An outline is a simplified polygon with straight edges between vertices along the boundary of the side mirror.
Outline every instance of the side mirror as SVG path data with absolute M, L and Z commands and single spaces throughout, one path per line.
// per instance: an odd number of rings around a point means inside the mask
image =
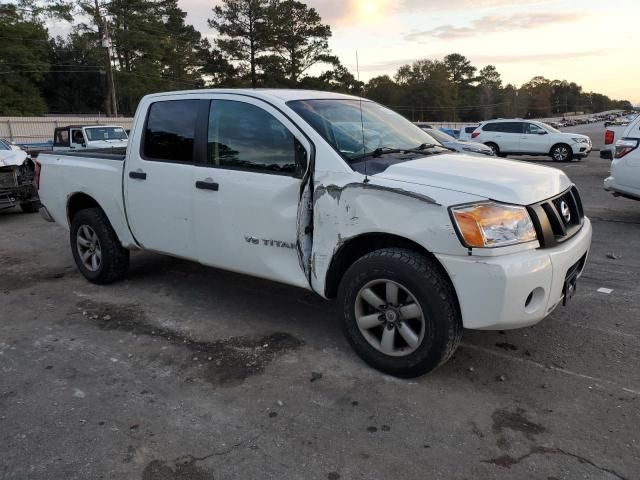
M 542 131 L 538 132 L 538 135 L 547 135 L 547 132 L 545 131 Z

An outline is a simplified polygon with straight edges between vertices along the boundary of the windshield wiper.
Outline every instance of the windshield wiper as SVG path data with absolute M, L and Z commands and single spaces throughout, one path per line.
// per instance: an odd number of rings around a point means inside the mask
M 415 148 L 411 149 L 407 149 L 403 150 L 404 152 L 413 153 L 419 153 L 423 151 L 428 149 L 439 148 L 444 148 L 439 145 L 433 144 L 424 143 L 419 146 Z
M 405 151 L 404 149 L 400 149 L 391 147 L 379 147 L 370 152 L 354 156 L 350 158 L 350 161 L 353 161 L 372 156 L 373 157 L 378 157 L 384 154 L 388 154 L 401 153 Z

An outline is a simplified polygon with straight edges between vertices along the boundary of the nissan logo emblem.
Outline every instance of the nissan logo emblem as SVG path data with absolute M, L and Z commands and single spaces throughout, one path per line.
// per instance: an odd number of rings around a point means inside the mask
M 561 213 L 566 223 L 569 223 L 571 219 L 571 213 L 568 205 L 564 200 L 560 203 L 560 207 Z

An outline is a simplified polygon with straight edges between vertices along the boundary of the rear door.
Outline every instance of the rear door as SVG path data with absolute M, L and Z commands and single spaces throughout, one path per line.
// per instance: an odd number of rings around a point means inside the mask
M 212 95 L 209 109 L 207 137 L 207 163 L 196 168 L 196 188 L 193 192 L 196 245 L 200 263 L 308 288 L 308 281 L 302 267 L 297 248 L 298 219 L 302 179 L 308 163 L 309 142 L 288 118 L 275 108 L 261 100 L 239 95 Z
M 205 140 L 208 101 L 183 95 L 154 101 L 148 109 L 143 129 L 136 131 L 125 167 L 124 178 L 128 221 L 135 238 L 144 248 L 190 259 L 198 259 L 194 241 L 193 203 L 196 166 L 206 158 L 202 149 Z M 140 149 L 134 149 L 134 145 L 138 145 Z
M 520 152 L 520 144 L 523 128 L 523 123 L 514 121 L 515 122 L 500 122 L 496 124 L 498 129 L 496 133 L 497 142 L 502 152 Z

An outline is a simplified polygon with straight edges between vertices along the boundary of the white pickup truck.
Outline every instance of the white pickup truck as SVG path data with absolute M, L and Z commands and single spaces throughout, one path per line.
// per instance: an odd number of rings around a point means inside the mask
M 41 154 L 38 183 L 43 215 L 70 230 L 71 249 L 80 272 L 92 283 L 109 283 L 121 278 L 127 271 L 130 250 L 146 249 L 307 289 L 329 299 L 335 297 L 348 340 L 365 362 L 387 373 L 405 377 L 420 375 L 447 361 L 459 343 L 463 329 L 511 329 L 535 324 L 572 296 L 587 259 L 592 235 L 590 220 L 585 216 L 577 189 L 561 170 L 502 159 L 470 157 L 429 144 L 428 135 L 398 114 L 371 101 L 334 93 L 294 90 L 199 90 L 148 95 L 139 104 L 126 154 L 76 152 Z

